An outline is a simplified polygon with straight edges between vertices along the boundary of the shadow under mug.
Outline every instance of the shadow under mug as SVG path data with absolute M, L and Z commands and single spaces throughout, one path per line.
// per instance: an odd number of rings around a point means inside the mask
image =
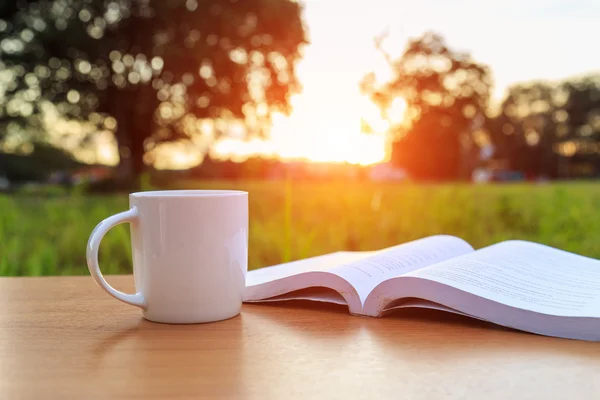
M 95 282 L 110 295 L 121 301 L 141 308 L 143 317 L 150 321 L 166 323 L 201 323 L 223 320 L 239 315 L 242 305 L 248 259 L 248 193 L 241 191 L 219 190 L 166 190 L 133 193 L 129 195 L 130 209 L 107 218 L 98 224 L 90 235 L 86 250 L 88 268 Z M 104 236 L 112 227 L 125 222 L 130 224 L 133 258 L 133 270 L 136 294 L 127 294 L 116 290 L 107 283 L 100 270 L 98 262 L 99 246 Z

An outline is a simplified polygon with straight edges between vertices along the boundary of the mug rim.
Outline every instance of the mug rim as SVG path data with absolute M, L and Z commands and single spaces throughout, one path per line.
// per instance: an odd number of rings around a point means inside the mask
M 234 196 L 247 195 L 249 192 L 238 190 L 222 190 L 216 189 L 214 190 L 210 189 L 205 190 L 201 189 L 190 189 L 188 190 L 158 190 L 142 191 L 130 193 L 130 196 L 136 198 L 142 198 L 155 197 L 153 198 L 166 197 L 215 197 Z

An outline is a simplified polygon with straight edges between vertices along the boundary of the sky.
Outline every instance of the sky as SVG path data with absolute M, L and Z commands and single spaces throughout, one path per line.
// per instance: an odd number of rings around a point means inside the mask
M 366 164 L 383 160 L 386 156 L 384 133 L 369 135 L 360 133 L 362 117 L 382 132 L 385 128 L 374 106 L 359 93 L 358 82 L 370 71 L 385 75 L 385 63 L 374 47 L 373 38 L 387 29 L 390 36 L 385 48 L 394 56 L 400 56 L 408 38 L 415 37 L 428 30 L 433 30 L 443 35 L 451 48 L 470 52 L 474 59 L 490 66 L 495 80 L 494 101 L 500 101 L 507 86 L 513 83 L 537 79 L 554 80 L 600 70 L 600 52 L 594 47 L 597 35 L 597 23 L 600 19 L 600 0 L 418 0 L 304 0 L 304 19 L 311 44 L 305 48 L 303 59 L 298 63 L 297 74 L 303 86 L 303 91 L 292 99 L 293 111 L 290 117 L 277 116 L 274 121 L 271 139 L 267 141 L 254 140 L 244 144 L 234 140 L 226 140 L 214 146 L 217 154 L 237 157 L 258 152 L 288 158 L 303 158 L 315 161 L 347 161 Z M 164 167 L 186 167 L 198 162 L 201 156 L 196 149 L 175 149 L 173 157 L 163 159 Z
M 501 95 L 506 85 L 516 81 L 535 79 L 555 79 L 593 70 L 600 70 L 600 55 L 594 47 L 594 39 L 597 35 L 596 25 L 600 18 L 600 2 L 596 0 L 423 0 L 417 1 L 395 0 L 305 0 L 305 20 L 312 43 L 299 67 L 305 86 L 323 83 L 344 90 L 351 86 L 376 64 L 375 58 L 379 58 L 373 46 L 373 37 L 387 28 L 395 44 L 390 50 L 400 56 L 407 38 L 417 36 L 427 30 L 435 30 L 443 35 L 451 47 L 470 52 L 475 59 L 492 67 L 497 86 L 495 95 Z M 339 74 L 340 67 L 346 68 L 347 73 Z

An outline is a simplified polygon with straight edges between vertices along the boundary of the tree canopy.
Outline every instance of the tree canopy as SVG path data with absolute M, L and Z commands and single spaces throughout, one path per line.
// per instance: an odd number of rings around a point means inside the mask
M 5 125 L 7 134 L 46 133 L 49 121 L 43 117 L 53 108 L 61 117 L 83 121 L 93 127 L 92 134 L 107 130 L 114 133 L 118 146 L 122 165 L 135 176 L 141 173 L 151 151 L 162 142 L 177 140 L 191 141 L 195 135 L 215 137 L 226 132 L 237 123 L 244 135 L 264 134 L 273 112 L 290 113 L 289 96 L 300 89 L 295 73 L 295 65 L 306 42 L 300 4 L 290 0 L 241 0 L 54 0 L 20 1 L 0 9 L 0 60 L 4 83 L 0 104 L 0 122 Z
M 389 121 L 391 134 L 395 140 L 392 151 L 392 161 L 407 169 L 413 177 L 420 179 L 455 179 L 469 177 L 475 147 L 474 142 L 476 133 L 484 124 L 492 83 L 491 73 L 488 67 L 473 60 L 469 55 L 450 48 L 441 35 L 431 32 L 427 32 L 420 37 L 410 40 L 401 58 L 394 59 L 382 49 L 382 37 L 377 39 L 376 44 L 385 57 L 392 72 L 392 77 L 388 81 L 378 82 L 377 76 L 372 73 L 366 76 L 362 83 L 362 89 L 382 111 L 382 115 Z M 407 104 L 403 117 L 393 116 L 394 104 L 399 98 Z
M 569 164 L 565 158 L 576 157 L 598 163 L 598 146 L 593 146 L 600 141 L 600 77 L 596 75 L 588 75 L 577 79 L 568 79 L 559 83 L 545 82 L 534 82 L 514 85 L 509 88 L 497 115 L 490 120 L 490 130 L 492 142 L 496 149 L 496 156 L 508 162 L 511 169 L 518 170 L 530 175 L 545 176 L 549 178 L 566 177 L 572 173 L 565 167 Z

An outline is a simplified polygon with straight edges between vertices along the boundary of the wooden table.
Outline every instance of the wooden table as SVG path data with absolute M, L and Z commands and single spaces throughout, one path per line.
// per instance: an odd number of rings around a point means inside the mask
M 223 322 L 200 325 L 163 325 L 143 320 L 138 310 L 110 298 L 87 277 L 51 277 L 47 278 L 0 278 L 0 399 L 12 399 L 225 398 L 286 399 L 290 398 L 363 399 L 434 399 L 447 398 L 500 399 L 533 398 L 537 399 L 600 398 L 600 344 L 542 337 L 503 329 L 478 321 L 439 312 L 403 311 L 384 319 L 353 317 L 339 306 L 318 306 L 307 303 L 268 305 L 244 305 L 241 316 Z M 119 289 L 132 290 L 131 276 L 111 276 L 108 280 Z

